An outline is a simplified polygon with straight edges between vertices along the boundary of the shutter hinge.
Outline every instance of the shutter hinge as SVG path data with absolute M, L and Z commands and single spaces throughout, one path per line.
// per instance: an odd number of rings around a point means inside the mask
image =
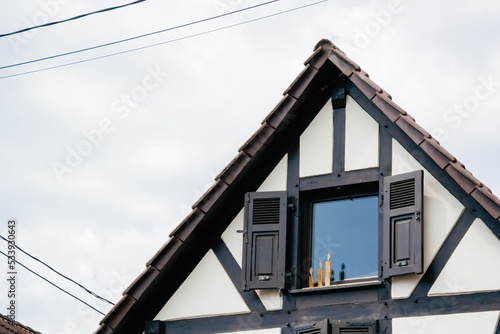
M 250 202 L 250 198 L 249 193 L 246 193 L 245 196 L 245 200 L 246 202 Z
M 245 279 L 243 279 L 243 286 L 245 291 L 247 291 L 248 290 L 247 285 L 247 280 Z
M 298 216 L 297 213 L 297 208 L 296 199 L 292 199 L 288 204 L 288 208 L 291 210 L 292 214 L 297 217 Z
M 243 238 L 245 243 L 249 243 L 248 237 L 247 235 L 247 231 L 245 230 L 237 230 L 236 233 L 243 233 Z
M 418 221 L 422 220 L 421 219 L 421 211 L 418 210 L 415 212 L 416 216 L 415 220 Z
M 380 196 L 380 207 L 382 207 L 384 202 L 384 196 L 382 193 Z

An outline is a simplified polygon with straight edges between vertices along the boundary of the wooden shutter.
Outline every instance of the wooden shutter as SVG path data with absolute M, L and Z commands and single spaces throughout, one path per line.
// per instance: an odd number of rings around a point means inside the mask
M 330 327 L 328 319 L 326 319 L 322 321 L 311 325 L 299 326 L 295 327 L 294 332 L 296 334 L 331 334 L 330 329 Z
M 332 321 L 332 330 L 331 334 L 377 334 L 377 321 L 369 322 L 365 322 L 343 321 Z
M 246 194 L 245 201 L 245 205 L 243 259 L 243 286 L 244 290 L 256 289 L 270 289 L 272 288 L 283 289 L 285 284 L 285 274 L 286 224 L 287 202 L 287 192 L 255 192 Z
M 384 262 L 383 273 L 385 277 L 414 273 L 418 274 L 422 273 L 423 267 L 423 170 L 408 173 L 386 177 L 384 181 L 383 214 L 384 226 L 384 252 L 383 256 Z

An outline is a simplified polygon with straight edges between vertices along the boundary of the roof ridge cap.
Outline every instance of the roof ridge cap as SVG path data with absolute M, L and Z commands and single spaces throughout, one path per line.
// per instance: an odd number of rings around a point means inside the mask
M 322 48 L 326 50 L 334 50 L 339 48 L 331 41 L 328 39 L 324 38 L 317 42 L 313 49 L 314 52 L 320 48 Z

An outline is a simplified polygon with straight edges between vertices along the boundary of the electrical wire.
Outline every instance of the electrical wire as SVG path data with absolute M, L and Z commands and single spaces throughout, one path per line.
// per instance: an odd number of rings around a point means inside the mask
M 237 13 L 252 9 L 266 5 L 276 2 L 281 0 L 271 0 L 263 3 L 247 7 L 230 12 L 195 21 L 164 29 L 128 38 L 95 46 L 81 49 L 64 53 L 37 59 L 14 64 L 4 66 L 0 67 L 0 70 L 9 68 L 28 64 L 33 63 L 65 56 L 96 49 L 117 44 L 141 38 L 161 33 L 178 29 L 201 23 L 216 19 Z
M 105 314 L 79 298 L 69 292 L 58 286 L 54 283 L 35 272 L 16 260 L 15 259 L 15 263 L 18 264 L 27 270 L 45 281 L 63 292 L 74 298 L 102 315 L 106 315 Z M 0 253 L 8 258 L 12 258 L 11 257 L 4 253 L 5 252 L 0 251 Z
M 276 13 L 230 25 L 186 36 L 166 41 L 131 49 L 87 59 L 54 66 L 39 69 L 30 71 L 22 72 L 10 75 L 0 77 L 0 79 L 4 79 L 18 76 L 40 72 L 44 71 L 68 66 L 82 63 L 105 58 L 118 55 L 140 50 L 145 49 L 156 46 L 166 44 L 191 38 L 219 31 L 238 26 L 249 23 L 258 21 L 291 12 L 322 3 L 329 0 L 322 0 L 316 2 L 294 8 Z
M 67 280 L 75 284 L 81 288 L 88 293 L 97 298 L 112 305 L 116 305 L 115 304 L 108 300 L 98 295 L 79 283 L 68 277 L 54 269 L 53 268 L 37 258 L 25 251 L 20 247 L 16 244 L 13 246 L 20 251 L 34 260 L 42 264 L 49 269 Z M 4 237 L 0 234 L 0 238 L 4 240 L 9 243 L 9 240 Z
M 138 0 L 133 2 L 122 5 L 107 8 L 92 12 L 84 14 L 79 15 L 74 17 L 58 21 L 51 22 L 31 27 L 26 28 L 16 31 L 8 33 L 2 34 L 0 34 L 0 38 L 2 37 L 6 37 L 12 35 L 17 34 L 36 29 L 40 28 L 54 25 L 66 22 L 83 18 L 87 16 L 114 10 L 133 5 L 146 1 L 147 0 Z

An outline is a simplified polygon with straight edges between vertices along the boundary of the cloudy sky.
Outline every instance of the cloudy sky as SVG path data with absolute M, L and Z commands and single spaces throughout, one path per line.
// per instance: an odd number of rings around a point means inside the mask
M 500 1 L 331 0 L 315 4 L 315 0 L 281 0 L 250 10 L 150 36 L 66 56 L 0 70 L 0 234 L 6 236 L 8 218 L 18 218 L 19 228 L 17 242 L 22 248 L 115 303 L 124 289 L 144 268 L 144 264 L 167 239 L 168 235 L 189 211 L 190 206 L 208 188 L 219 171 L 236 155 L 238 147 L 253 133 L 303 67 L 303 62 L 312 52 L 316 41 L 327 37 L 346 52 L 407 111 L 494 192 L 500 195 L 500 34 Z M 266 2 L 249 0 L 166 1 L 148 0 L 137 5 L 0 39 L 0 67 L 100 45 L 212 17 Z M 87 333 L 95 331 L 102 316 L 20 267 L 18 281 L 18 320 L 44 333 Z M 3 3 L 5 8 L 0 13 L 0 34 L 125 3 L 120 1 L 35 0 Z M 18 260 L 105 313 L 111 308 L 68 283 L 24 255 Z M 3 278 L 0 282 L 0 313 L 7 313 L 7 285 Z M 311 6 L 259 20 L 254 20 L 307 5 Z M 0 260 L 0 271 L 7 272 L 6 259 Z M 2 241 L 0 250 L 6 251 L 6 244 Z

